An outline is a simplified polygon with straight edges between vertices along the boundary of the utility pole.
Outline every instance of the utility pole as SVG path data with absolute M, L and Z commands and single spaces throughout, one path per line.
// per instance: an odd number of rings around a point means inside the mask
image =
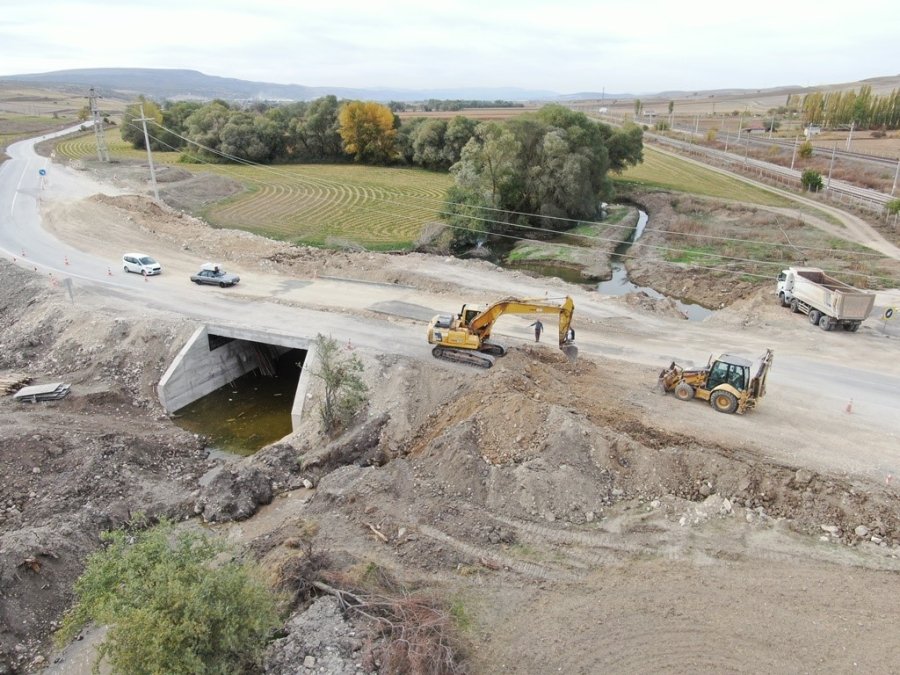
M 775 123 L 775 117 L 774 112 L 772 118 L 772 119 L 769 131 L 769 139 L 772 139 L 773 131 L 774 133 Z
M 149 169 L 155 199 L 159 202 L 159 197 L 151 151 L 146 121 L 153 121 L 149 118 L 146 118 L 143 108 L 143 105 L 140 105 L 141 117 L 138 121 L 142 122 L 146 150 L 147 150 Z
M 106 142 L 103 123 L 97 102 L 102 96 L 98 95 L 92 86 L 89 91 L 89 105 L 91 112 L 98 156 L 98 160 L 102 162 L 109 162 L 109 157 L 108 148 Z
M 791 164 L 790 169 L 792 170 L 794 169 L 795 159 L 796 157 L 798 144 L 799 136 L 795 136 L 795 141 L 793 149 Z
M 897 185 L 898 179 L 898 175 L 900 175 L 900 160 L 898 160 L 898 163 L 894 178 L 891 194 L 892 198 L 894 196 Z
M 851 125 L 846 145 L 846 150 L 849 151 L 851 146 L 852 133 L 853 133 L 854 128 L 855 124 L 855 120 L 851 121 Z
M 836 149 L 836 142 L 833 145 L 833 150 L 831 159 L 826 187 L 826 192 L 830 190 L 830 185 L 833 166 L 835 157 Z

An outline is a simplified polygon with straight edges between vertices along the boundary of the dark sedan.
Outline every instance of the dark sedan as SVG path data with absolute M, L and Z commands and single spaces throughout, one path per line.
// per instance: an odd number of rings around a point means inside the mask
M 210 268 L 205 266 L 197 273 L 190 276 L 191 281 L 198 284 L 204 284 L 217 285 L 221 287 L 235 286 L 240 280 L 240 276 L 226 272 L 218 266 Z

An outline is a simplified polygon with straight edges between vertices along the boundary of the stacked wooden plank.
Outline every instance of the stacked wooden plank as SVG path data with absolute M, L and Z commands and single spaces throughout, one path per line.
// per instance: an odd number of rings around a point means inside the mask
M 30 383 L 32 379 L 30 376 L 20 373 L 7 373 L 3 374 L 0 374 L 0 392 L 7 395 L 16 392 L 25 385 Z
M 21 389 L 13 396 L 16 400 L 34 403 L 39 402 L 57 400 L 61 399 L 68 395 L 71 385 L 66 383 L 57 382 L 43 385 L 37 385 L 25 387 Z

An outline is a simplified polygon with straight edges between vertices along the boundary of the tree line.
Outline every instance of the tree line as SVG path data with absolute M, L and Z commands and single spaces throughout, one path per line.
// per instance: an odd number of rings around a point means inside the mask
M 455 181 L 447 196 L 449 219 L 454 227 L 453 244 L 458 248 L 514 231 L 521 237 L 521 225 L 528 225 L 534 238 L 573 228 L 575 221 L 597 219 L 600 202 L 611 198 L 610 172 L 619 172 L 642 161 L 642 129 L 633 123 L 617 129 L 555 103 L 532 113 L 524 113 L 506 121 L 481 121 L 458 115 L 450 120 L 418 117 L 403 121 L 387 106 L 371 102 L 341 101 L 330 95 L 313 101 L 280 105 L 256 104 L 250 107 L 233 106 L 224 101 L 157 103 L 145 100 L 128 107 L 122 124 L 122 137 L 136 148 L 144 148 L 143 128 L 138 121 L 142 112 L 157 124 L 151 126 L 151 150 L 181 150 L 196 161 L 273 163 L 354 161 L 374 165 L 407 165 L 451 173 Z
M 900 90 L 895 89 L 889 94 L 881 96 L 872 94 L 871 86 L 865 84 L 859 91 L 815 92 L 805 95 L 801 108 L 807 123 L 832 127 L 839 125 L 853 125 L 859 129 L 873 129 L 892 130 L 900 128 Z

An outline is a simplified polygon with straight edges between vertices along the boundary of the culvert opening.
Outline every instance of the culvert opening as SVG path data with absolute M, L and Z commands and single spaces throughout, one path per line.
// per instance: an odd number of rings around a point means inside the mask
M 232 354 L 228 360 L 252 364 L 250 370 L 172 413 L 173 422 L 186 430 L 208 437 L 211 449 L 239 455 L 251 455 L 261 448 L 282 438 L 292 432 L 292 412 L 300 378 L 307 355 L 307 350 L 209 334 L 208 339 L 209 354 L 213 354 L 228 344 Z

